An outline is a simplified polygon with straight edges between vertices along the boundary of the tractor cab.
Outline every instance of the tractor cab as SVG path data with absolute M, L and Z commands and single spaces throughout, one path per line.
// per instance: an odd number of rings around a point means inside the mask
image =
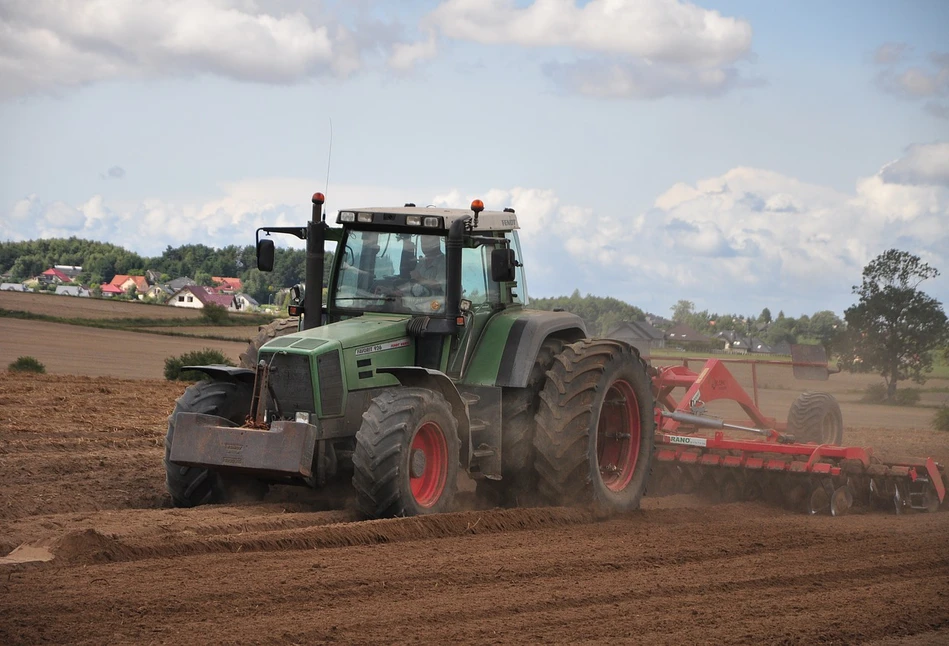
M 477 199 L 470 210 L 407 207 L 344 210 L 338 214 L 337 221 L 342 227 L 327 303 L 327 321 L 332 322 L 378 313 L 406 315 L 406 328 L 417 344 L 416 365 L 440 370 L 458 378 L 464 371 L 464 357 L 457 354 L 477 339 L 492 316 L 514 305 L 523 305 L 526 300 L 526 288 L 517 258 L 520 254 L 516 232 L 517 222 L 513 210 L 486 213 Z
M 521 267 L 516 215 L 513 210 L 485 211 L 481 200 L 472 201 L 471 210 L 424 207 L 369 208 L 341 210 L 336 217 L 337 227 L 328 227 L 322 209 L 323 195 L 315 194 L 313 220 L 307 227 L 265 227 L 258 231 L 258 267 L 265 271 L 272 267 L 273 241 L 260 238 L 260 232 L 292 234 L 307 240 L 307 285 L 323 284 L 323 248 L 326 241 L 338 242 L 324 303 L 315 300 L 316 290 L 295 289 L 290 314 L 302 316 L 301 331 L 343 322 L 355 317 L 396 316 L 405 317 L 406 333 L 415 340 L 416 354 L 413 365 L 438 370 L 458 379 L 466 372 L 465 348 L 470 352 L 491 317 L 515 305 L 527 304 L 526 287 Z

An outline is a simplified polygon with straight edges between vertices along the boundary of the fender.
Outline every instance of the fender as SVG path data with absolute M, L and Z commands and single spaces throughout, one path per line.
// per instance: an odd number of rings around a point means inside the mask
M 208 365 L 206 366 L 183 366 L 181 370 L 191 370 L 203 373 L 214 379 L 224 381 L 234 381 L 247 383 L 253 386 L 255 381 L 256 371 L 244 368 L 221 365 Z
M 470 425 L 467 407 L 461 395 L 449 377 L 440 371 L 428 368 L 416 367 L 385 367 L 376 369 L 376 373 L 385 373 L 393 375 L 405 387 L 419 387 L 441 392 L 450 405 L 459 425 L 458 429 L 460 438 L 466 438 L 469 433 Z
M 554 312 L 535 310 L 523 310 L 510 329 L 502 355 L 495 386 L 522 388 L 527 386 L 531 370 L 542 345 L 547 338 L 551 336 L 573 342 L 587 337 L 585 322 L 578 316 L 568 312 Z

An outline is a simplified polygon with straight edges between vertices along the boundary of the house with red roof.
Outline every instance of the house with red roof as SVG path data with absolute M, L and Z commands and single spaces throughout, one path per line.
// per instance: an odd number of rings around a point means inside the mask
M 230 294 L 225 294 L 215 293 L 212 288 L 205 287 L 200 285 L 187 285 L 176 292 L 170 297 L 167 303 L 169 306 L 199 309 L 211 304 L 218 305 L 227 309 L 233 310 L 237 309 L 234 303 L 234 296 Z
M 72 280 L 65 272 L 54 267 L 42 272 L 37 278 L 41 283 L 48 284 L 64 284 L 72 282 Z
M 116 286 L 109 283 L 103 283 L 100 287 L 101 292 L 103 297 L 108 298 L 125 295 L 125 293 L 122 289 Z
M 222 277 L 212 276 L 212 280 L 214 283 L 214 289 L 217 293 L 226 294 L 236 294 L 242 292 L 242 283 L 240 278 L 232 277 Z
M 116 274 L 109 284 L 119 288 L 122 292 L 128 292 L 134 285 L 137 294 L 143 294 L 148 290 L 149 286 L 147 279 L 143 276 L 136 276 Z

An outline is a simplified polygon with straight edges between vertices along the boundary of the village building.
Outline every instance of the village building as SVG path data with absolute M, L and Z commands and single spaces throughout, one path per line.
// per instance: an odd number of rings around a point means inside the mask
M 209 305 L 218 305 L 227 309 L 234 310 L 234 295 L 214 293 L 210 288 L 198 285 L 187 285 L 176 292 L 172 294 L 167 304 L 170 306 L 197 309 L 201 309 Z
M 645 321 L 626 321 L 618 324 L 607 333 L 605 337 L 623 341 L 637 348 L 643 356 L 648 356 L 651 350 L 665 348 L 665 337 L 663 332 Z

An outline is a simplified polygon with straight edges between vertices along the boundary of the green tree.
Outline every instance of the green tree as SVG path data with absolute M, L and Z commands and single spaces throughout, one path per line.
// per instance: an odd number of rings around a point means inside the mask
M 797 343 L 797 337 L 794 331 L 794 320 L 790 318 L 777 318 L 765 331 L 762 335 L 763 340 L 770 345 L 774 346 L 782 342 L 793 343 Z
M 854 286 L 853 292 L 859 296 L 858 302 L 845 311 L 847 331 L 841 350 L 842 360 L 852 368 L 879 371 L 887 386 L 887 400 L 893 400 L 899 380 L 911 379 L 919 384 L 925 381 L 923 375 L 932 369 L 933 351 L 949 339 L 949 323 L 940 302 L 919 290 L 918 286 L 926 280 L 938 276 L 939 272 L 916 256 L 908 252 L 891 249 L 878 256 L 863 269 L 861 286 Z
M 761 312 L 758 318 L 758 322 L 763 324 L 768 325 L 772 323 L 772 316 L 771 312 L 769 308 L 765 307 Z
M 591 295 L 583 296 L 576 290 L 568 297 L 538 298 L 530 300 L 531 307 L 544 310 L 560 309 L 574 313 L 584 320 L 591 335 L 601 336 L 606 334 L 621 321 L 641 321 L 645 319 L 645 313 L 639 308 L 612 297 L 600 297 Z
M 833 312 L 828 310 L 824 310 L 815 313 L 810 319 L 807 327 L 806 334 L 818 341 L 829 351 L 839 335 L 844 331 L 844 322 Z
M 14 279 L 22 281 L 35 276 L 41 273 L 48 268 L 44 264 L 43 258 L 37 254 L 19 256 L 14 262 L 11 271 Z
M 686 323 L 694 312 L 694 302 L 682 299 L 670 308 L 672 312 L 672 320 L 678 323 Z
M 213 281 L 210 273 L 202 271 L 195 272 L 195 281 L 198 285 L 207 286 L 213 286 Z

